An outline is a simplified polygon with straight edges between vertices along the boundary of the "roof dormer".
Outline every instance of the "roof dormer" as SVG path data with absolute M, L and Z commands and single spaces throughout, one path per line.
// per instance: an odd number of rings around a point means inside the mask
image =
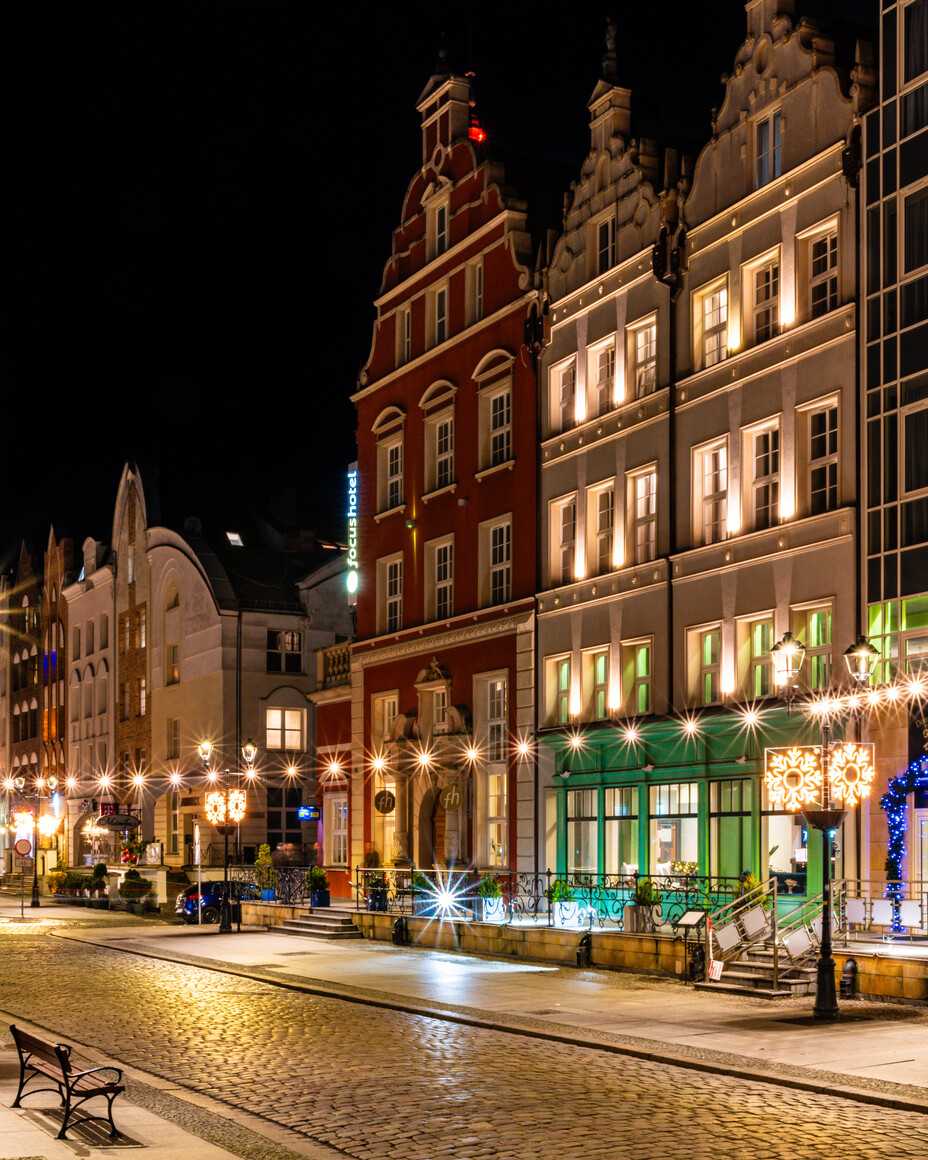
M 449 147 L 456 142 L 468 138 L 470 126 L 470 81 L 466 76 L 454 75 L 448 62 L 448 52 L 446 48 L 442 48 L 434 71 L 417 102 L 417 108 L 421 115 L 422 139 L 422 161 L 425 165 L 432 157 L 437 146 Z

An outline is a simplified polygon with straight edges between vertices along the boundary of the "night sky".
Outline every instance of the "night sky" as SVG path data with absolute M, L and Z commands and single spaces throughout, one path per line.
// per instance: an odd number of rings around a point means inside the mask
M 589 143 L 586 103 L 599 75 L 606 11 L 619 15 L 618 80 L 634 89 L 642 118 L 703 142 L 746 24 L 740 0 L 717 0 L 712 5 L 634 4 L 310 5 L 304 2 L 218 3 L 133 3 L 25 6 L 3 16 L 7 82 L 6 149 L 8 315 L 3 365 L 4 486 L 0 495 L 0 556 L 26 531 L 44 543 L 51 521 L 60 535 L 108 537 L 119 473 L 126 458 L 138 458 L 192 484 L 259 492 L 294 484 L 307 501 L 343 503 L 345 467 L 354 456 L 354 420 L 349 397 L 369 349 L 375 297 L 406 187 L 421 160 L 416 99 L 432 70 L 443 31 L 460 65 L 476 71 L 477 113 L 493 144 L 580 167 Z M 877 0 L 843 1 L 843 12 L 865 18 Z

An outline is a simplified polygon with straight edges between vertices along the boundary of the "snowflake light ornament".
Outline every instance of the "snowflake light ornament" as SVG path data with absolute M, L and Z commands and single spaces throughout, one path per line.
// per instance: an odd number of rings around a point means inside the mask
M 850 808 L 869 795 L 875 774 L 870 746 L 851 743 L 847 743 L 836 747 L 832 752 L 829 770 L 829 778 L 833 795 L 840 798 Z
M 795 811 L 818 799 L 823 780 L 817 750 L 807 747 L 794 747 L 786 751 L 767 750 L 765 781 L 773 804 L 782 804 L 787 811 Z

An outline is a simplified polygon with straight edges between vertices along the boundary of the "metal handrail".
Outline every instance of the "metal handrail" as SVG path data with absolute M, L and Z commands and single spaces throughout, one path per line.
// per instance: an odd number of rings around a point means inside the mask
M 710 963 L 716 957 L 729 962 L 740 957 L 748 947 L 762 941 L 771 943 L 773 954 L 773 982 L 774 990 L 778 989 L 780 968 L 779 955 L 778 881 L 774 875 L 765 882 L 759 883 L 714 911 L 706 924 L 706 963 Z M 713 931 L 720 926 L 733 926 L 740 937 L 738 944 L 725 953 L 715 954 L 713 948 Z M 758 908 L 770 912 L 771 920 L 764 931 L 752 933 L 744 927 L 744 916 Z

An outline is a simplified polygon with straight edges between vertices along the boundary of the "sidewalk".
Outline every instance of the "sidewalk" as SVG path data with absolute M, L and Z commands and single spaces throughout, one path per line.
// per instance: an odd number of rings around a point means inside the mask
M 811 996 L 776 1002 L 698 992 L 676 981 L 598 970 L 584 970 L 518 961 L 504 961 L 368 942 L 335 942 L 293 937 L 253 928 L 225 935 L 192 927 L 142 926 L 62 932 L 61 937 L 78 938 L 131 952 L 218 968 L 354 1001 L 382 1003 L 423 1014 L 437 1014 L 511 1031 L 598 1047 L 703 1069 L 771 1080 L 816 1091 L 841 1092 L 857 1099 L 922 1111 L 928 1110 L 928 1008 L 854 1000 L 840 1003 L 842 1018 L 832 1025 L 813 1020 Z

